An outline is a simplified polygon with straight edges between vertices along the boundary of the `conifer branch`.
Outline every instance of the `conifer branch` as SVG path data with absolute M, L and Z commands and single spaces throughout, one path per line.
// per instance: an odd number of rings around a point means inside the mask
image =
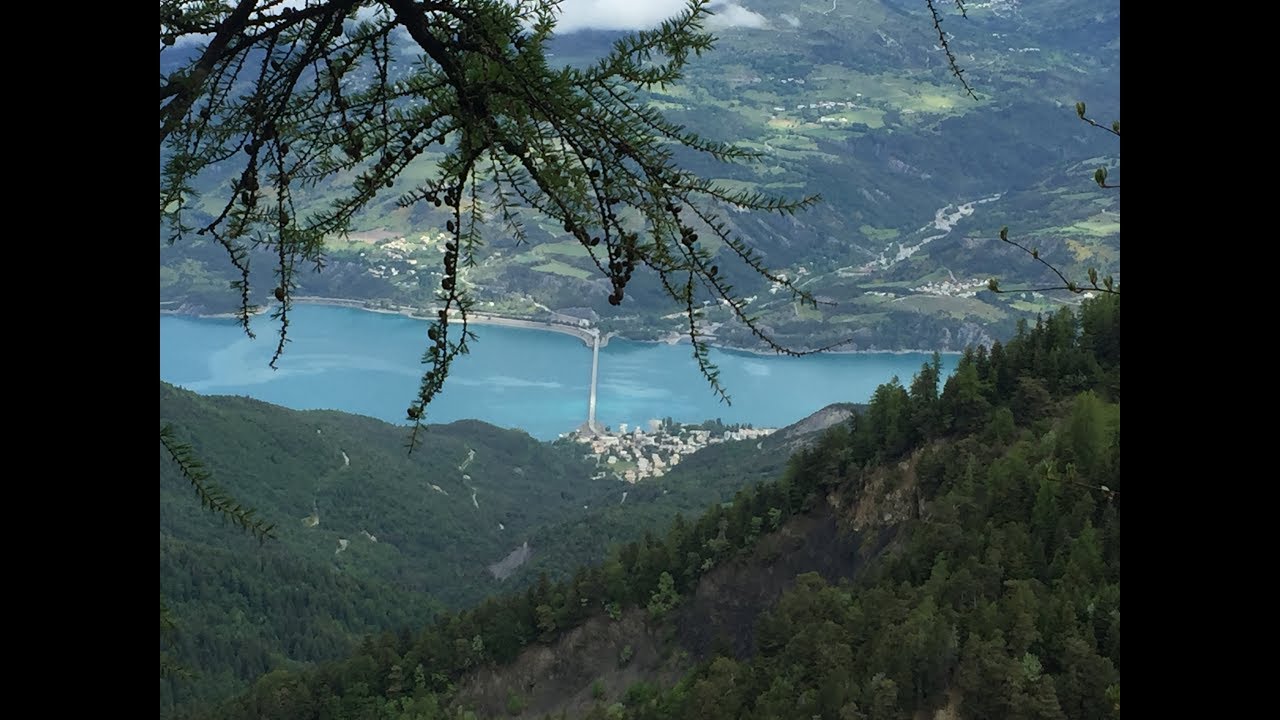
M 1006 289 L 1000 287 L 998 280 L 993 277 L 988 280 L 988 289 L 996 294 L 1012 293 L 1067 291 L 1077 294 L 1092 292 L 1120 295 L 1119 286 L 1111 275 L 1099 278 L 1097 268 L 1087 268 L 1087 285 L 1069 279 L 1064 272 L 1043 258 L 1038 248 L 1031 247 L 1010 238 L 1007 226 L 1000 230 L 999 237 L 1001 241 L 1018 249 L 1049 270 L 1061 281 L 1060 285 L 1042 287 Z M 1076 103 L 1075 109 L 1079 118 L 1090 125 L 1120 136 L 1120 120 L 1115 120 L 1110 128 L 1103 126 L 1086 116 L 1086 103 L 1082 101 Z M 1098 186 L 1105 189 L 1119 189 L 1119 184 L 1107 184 L 1108 170 L 1104 167 L 1098 167 L 1093 178 Z
M 556 4 L 552 0 L 455 2 L 319 0 L 295 11 L 282 4 L 209 0 L 197 10 L 177 2 L 162 4 L 162 44 L 198 31 L 217 37 L 190 66 L 161 79 L 161 141 L 167 157 L 161 176 L 161 219 L 176 242 L 188 233 L 184 213 L 200 208 L 194 180 L 215 162 L 233 170 L 221 196 L 195 232 L 220 242 L 240 277 L 233 286 L 240 293 L 238 317 L 249 336 L 253 311 L 247 248 L 261 247 L 275 254 L 274 319 L 281 323 L 271 368 L 285 353 L 298 261 L 323 268 L 325 239 L 346 234 L 354 217 L 437 143 L 445 154 L 430 177 L 396 200 L 402 207 L 424 202 L 447 211 L 450 240 L 423 362 L 428 368 L 408 413 L 416 444 L 428 404 L 439 393 L 454 358 L 467 352 L 469 299 L 457 270 L 474 264 L 481 239 L 481 185 L 504 223 L 520 241 L 524 236 L 516 209 L 531 209 L 565 228 L 610 283 L 609 303 L 619 305 L 638 265 L 656 269 L 669 299 L 685 310 L 696 349 L 704 346 L 703 316 L 693 308 L 692 287 L 704 287 L 765 345 L 782 353 L 790 350 L 769 337 L 710 258 L 692 248 L 694 220 L 714 232 L 749 271 L 787 289 L 800 302 L 817 306 L 815 300 L 769 269 L 748 242 L 732 233 L 716 207 L 792 214 L 817 202 L 816 196 L 796 200 L 731 189 L 679 169 L 674 150 L 681 147 L 722 162 L 750 162 L 763 157 L 756 151 L 705 139 L 668 119 L 637 96 L 643 90 L 678 82 L 691 59 L 712 48 L 715 38 L 704 30 L 710 0 L 690 0 L 682 11 L 655 28 L 628 34 L 595 64 L 582 69 L 549 67 L 546 50 L 554 29 Z M 341 177 L 344 191 L 326 207 L 295 208 L 294 193 Z M 403 29 L 425 57 L 394 78 L 392 33 Z M 365 22 L 350 23 L 357 6 L 381 9 Z M 703 353 L 699 368 L 714 384 L 716 370 Z M 668 279 L 689 274 L 688 293 Z M 453 322 L 461 321 L 462 335 L 454 338 Z
M 933 24 L 941 47 L 945 54 L 951 72 L 961 84 L 966 93 L 974 100 L 980 99 L 964 77 L 964 70 L 959 66 L 959 62 L 952 50 L 946 33 L 942 28 L 941 24 L 943 19 L 933 0 L 925 0 L 931 15 Z M 956 0 L 956 5 L 963 17 L 967 18 L 967 13 L 963 4 L 962 0 Z
M 212 475 L 195 455 L 190 445 L 176 439 L 171 425 L 165 425 L 160 428 L 160 442 L 184 478 L 188 480 L 202 505 L 213 513 L 229 519 L 261 541 L 275 538 L 274 526 L 254 517 L 256 511 L 244 507 L 233 499 L 230 495 L 212 481 Z
M 1089 286 L 1071 280 L 1058 268 L 1044 259 L 1037 248 L 1029 247 L 1010 238 L 1007 227 L 1003 227 L 999 234 L 999 240 L 1017 248 L 1054 273 L 1061 281 L 1062 285 L 1034 288 L 1004 289 L 1000 287 L 997 279 L 993 277 L 988 280 L 988 289 L 995 293 L 1047 292 L 1064 290 L 1078 294 L 1090 291 L 1119 295 L 1119 286 L 1110 275 L 1101 278 L 1101 286 L 1096 269 L 1090 267 L 1087 272 Z
M 1110 127 L 1101 124 L 1086 116 L 1087 105 L 1082 101 L 1076 103 L 1077 114 L 1080 119 L 1090 125 L 1096 128 L 1101 129 L 1114 135 L 1120 138 L 1120 120 L 1115 120 Z
M 168 678 L 187 680 L 194 678 L 194 674 L 187 668 L 179 663 L 167 653 L 161 652 L 159 656 L 159 674 L 161 679 Z

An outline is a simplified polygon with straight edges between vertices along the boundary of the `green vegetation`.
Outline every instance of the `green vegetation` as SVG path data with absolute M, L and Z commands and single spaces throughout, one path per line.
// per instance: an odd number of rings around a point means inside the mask
M 900 235 L 900 231 L 894 228 L 877 228 L 864 224 L 858 230 L 869 239 L 877 241 L 886 241 L 895 239 Z
M 563 262 L 557 261 L 550 261 L 537 266 L 533 266 L 531 270 L 574 278 L 581 280 L 585 280 L 591 276 L 590 272 L 584 269 L 569 265 Z
M 735 190 L 760 189 L 793 197 L 821 194 L 822 202 L 790 218 L 724 212 L 728 229 L 758 249 L 771 269 L 794 279 L 800 267 L 808 271 L 806 290 L 837 303 L 797 312 L 788 293 L 769 294 L 769 282 L 730 263 L 735 253 L 699 227 L 700 243 L 743 298 L 755 298 L 746 308 L 785 346 L 811 348 L 852 339 L 856 349 L 962 348 L 966 342 L 1010 336 L 1018 318 L 1034 318 L 1034 309 L 997 294 L 928 293 L 918 289 L 939 272 L 950 273 L 970 291 L 996 276 L 1009 286 L 1037 286 L 1044 271 L 996 240 L 1001 226 L 1035 242 L 1045 256 L 1073 277 L 1095 264 L 1103 275 L 1119 272 L 1119 206 L 1116 196 L 1085 187 L 1099 163 L 1118 168 L 1118 148 L 1098 133 L 1080 133 L 1070 105 L 1082 97 L 1118 114 L 1118 9 L 1114 2 L 1051 0 L 1006 13 L 1001 4 L 969 8 L 967 21 L 948 16 L 946 25 L 981 97 L 972 101 L 947 73 L 925 7 L 875 0 L 833 9 L 823 2 L 801 7 L 788 0 L 756 0 L 750 8 L 769 20 L 765 28 L 718 28 L 716 50 L 688 62 L 679 83 L 639 93 L 648 107 L 710 139 L 759 153 L 763 161 L 737 167 L 684 155 L 689 169 Z M 669 331 L 670 300 L 651 271 L 639 266 L 621 304 L 614 306 L 586 247 L 555 222 L 525 212 L 524 243 L 497 220 L 478 231 L 484 243 L 473 248 L 478 265 L 458 271 L 476 286 L 474 300 L 485 304 L 522 296 L 554 310 L 589 307 L 606 330 L 651 340 Z M 440 251 L 413 267 L 383 239 L 348 255 L 340 236 L 325 239 L 330 261 L 323 273 L 293 275 L 299 293 L 431 305 L 443 279 Z M 189 311 L 230 312 L 240 299 L 226 284 L 238 278 L 219 245 L 207 237 L 161 247 L 162 267 L 194 260 L 182 283 L 162 278 L 161 300 L 179 300 Z M 394 200 L 412 187 L 401 177 L 351 218 L 351 230 L 387 230 L 410 239 L 426 229 L 441 233 L 453 216 L 432 204 L 401 208 Z M 609 51 L 613 33 L 579 33 L 555 38 L 548 46 L 555 62 L 585 67 Z M 941 308 L 937 316 L 923 323 L 909 304 L 880 309 L 852 304 L 863 291 L 891 282 Z M 938 209 L 998 195 L 904 261 L 895 259 L 899 245 L 911 247 L 940 232 L 932 226 Z M 704 320 L 724 324 L 715 340 L 728 346 L 759 347 L 760 340 L 721 306 L 704 309 Z M 414 162 L 405 168 L 419 182 L 430 176 Z M 271 253 L 250 254 L 259 265 L 278 262 Z M 847 317 L 869 315 L 852 333 Z M 253 300 L 272 302 L 265 284 Z M 429 154 L 433 170 L 445 155 Z
M 546 572 L 550 578 L 570 578 L 579 567 L 604 562 L 612 550 L 636 541 L 651 542 L 654 529 L 685 522 L 688 515 L 699 512 L 708 506 L 730 501 L 741 488 L 776 477 L 785 468 L 790 451 L 789 428 L 761 441 L 733 441 L 711 445 L 685 458 L 661 478 L 651 478 L 632 486 L 613 485 L 613 496 L 585 515 L 547 526 L 534 533 L 530 541 L 534 547 L 556 548 L 555 553 L 537 553 L 529 562 L 529 573 Z M 697 428 L 719 431 L 732 428 L 716 421 L 710 421 Z M 619 504 L 617 498 L 624 488 L 628 494 L 625 504 Z
M 164 2 L 161 16 L 161 305 L 173 311 L 236 311 L 245 327 L 264 304 L 286 321 L 295 295 L 312 294 L 423 307 L 434 320 L 421 390 L 406 412 L 416 432 L 468 335 L 451 323 L 478 303 L 594 312 L 604 330 L 646 339 L 665 331 L 671 303 L 685 317 L 706 378 L 706 327 L 725 345 L 811 348 L 852 339 L 856 348 L 955 347 L 981 340 L 941 389 L 936 360 L 910 382 L 882 385 L 866 409 L 787 461 L 787 447 L 724 446 L 714 454 L 614 505 L 615 486 L 592 484 L 577 452 L 471 422 L 434 429 L 427 449 L 406 458 L 397 428 L 334 413 L 293 414 L 239 399 L 205 399 L 161 385 L 161 714 L 227 718 L 472 718 L 558 711 L 562 687 L 595 702 L 585 716 L 617 719 L 825 717 L 887 719 L 944 709 L 964 717 L 1119 717 L 1119 297 L 1085 300 L 1078 314 L 1036 294 L 984 291 L 988 276 L 1033 288 L 1053 269 L 1075 278 L 1098 265 L 1109 289 L 1119 264 L 1118 153 L 1104 138 L 1071 135 L 1069 101 L 1117 94 L 1115 6 L 1051 0 L 1007 14 L 1002 3 L 975 5 L 955 51 L 983 56 L 976 103 L 960 94 L 919 15 L 897 2 L 866 1 L 854 9 L 757 0 L 768 28 L 725 29 L 721 51 L 691 62 L 711 45 L 700 0 L 675 22 L 621 39 L 590 33 L 553 38 L 548 3 L 446 2 L 441 13 L 408 1 L 290 4 Z M 513 664 L 559 652 L 575 630 L 574 652 L 595 649 L 593 672 L 560 677 L 561 689 L 509 688 Z M 498 597 L 488 567 L 529 536 L 541 548 Z M 599 672 L 625 673 L 631 688 L 606 707 Z M 227 538 L 225 519 L 271 539 Z M 248 266 L 269 268 L 275 278 L 251 287 Z M 227 704 L 215 703 L 256 677 L 251 690 Z M 177 44 L 195 35 L 213 38 L 197 51 Z M 403 63 L 402 30 L 420 64 Z M 751 591 L 710 613 L 733 587 Z M 817 547 L 821 573 L 801 572 Z M 383 11 L 357 23 L 356 7 Z M 757 194 L 785 190 L 796 202 Z M 578 505 L 603 506 L 577 520 Z M 1053 311 L 1030 328 L 1027 314 Z
M 599 566 L 581 569 L 566 583 L 543 578 L 526 592 L 488 600 L 476 609 L 442 619 L 411 636 L 382 634 L 349 660 L 299 672 L 281 670 L 261 679 L 252 691 L 209 717 L 311 717 L 402 717 L 409 706 L 422 719 L 452 717 L 455 688 L 476 667 L 501 668 L 532 645 L 549 644 L 613 604 L 654 610 L 678 625 L 685 603 L 710 573 L 742 572 L 758 559 L 766 539 L 784 538 L 816 514 L 836 512 L 843 526 L 892 532 L 893 542 L 859 573 L 834 579 L 803 574 L 754 621 L 753 652 L 711 649 L 673 686 L 635 685 L 617 706 L 596 706 L 586 717 L 627 719 L 818 717 L 900 718 L 958 703 L 961 717 L 1118 717 L 1120 666 L 1119 297 L 1086 301 L 1078 315 L 1066 310 L 1019 331 L 1010 342 L 968 352 L 940 390 L 937 361 L 925 365 L 907 388 L 895 382 L 880 386 L 868 408 L 795 456 L 780 479 L 741 491 L 730 506 L 713 505 L 695 522 L 676 521 L 665 536 L 626 545 Z M 906 509 L 895 519 L 877 519 L 906 493 Z M 413 685 L 391 680 L 394 668 L 415 668 Z M 596 678 L 583 677 L 584 692 Z
M 471 0 L 426 4 L 403 0 L 320 0 L 301 10 L 279 3 L 163 0 L 160 5 L 159 143 L 161 152 L 159 216 L 162 241 L 169 245 L 205 240 L 215 247 L 234 298 L 234 312 L 247 336 L 263 298 L 280 321 L 273 369 L 287 348 L 290 309 L 309 268 L 322 269 L 327 261 L 326 240 L 358 230 L 360 214 L 387 207 L 385 191 L 417 178 L 395 201 L 394 220 L 376 227 L 399 226 L 409 217 L 442 225 L 448 238 L 434 274 L 396 283 L 402 270 L 379 263 L 370 273 L 433 307 L 419 390 L 405 412 L 416 444 L 431 400 L 442 391 L 454 359 L 468 353 L 468 313 L 485 298 L 473 294 L 478 282 L 465 272 L 485 260 L 481 250 L 496 234 L 514 241 L 545 240 L 539 226 L 528 230 L 523 215 L 536 215 L 583 247 L 608 289 L 580 293 L 619 307 L 637 269 L 650 274 L 649 300 L 683 313 L 701 373 L 720 396 L 726 396 L 708 352 L 711 327 L 700 309 L 705 298 L 724 299 L 723 308 L 778 352 L 801 354 L 770 340 L 727 277 L 734 272 L 756 277 L 796 301 L 816 304 L 813 296 L 768 270 L 758 250 L 727 221 L 729 212 L 757 212 L 786 218 L 816 202 L 816 196 L 782 197 L 717 182 L 704 166 L 759 162 L 764 156 L 690 130 L 676 111 L 667 116 L 649 106 L 648 92 L 682 80 L 690 59 L 712 49 L 710 0 L 694 0 L 657 27 L 627 34 L 597 54 L 597 61 L 555 68 L 549 60 L 559 11 L 556 0 Z M 555 260 L 532 270 L 585 282 L 594 274 Z M 705 132 L 724 135 L 748 122 L 734 112 L 712 115 Z M 261 292 L 251 248 L 270 258 L 269 294 Z M 175 50 L 184 41 L 204 42 L 196 51 Z
M 347 656 L 369 633 L 424 624 L 444 610 L 471 606 L 498 590 L 526 587 L 544 573 L 554 580 L 568 579 L 579 566 L 603 562 L 611 548 L 644 538 L 646 531 L 733 497 L 740 488 L 776 475 L 786 463 L 776 440 L 718 443 L 688 457 L 664 477 L 633 486 L 589 479 L 596 471 L 574 443 L 541 444 L 524 434 L 470 421 L 432 427 L 431 442 L 409 457 L 403 451 L 403 429 L 374 420 L 335 412 L 298 412 L 243 398 L 201 396 L 160 383 L 161 420 L 183 428 L 208 470 L 263 521 L 275 525 L 276 538 L 260 546 L 254 538 L 236 536 L 225 523 L 190 501 L 186 483 L 166 453 L 161 456 L 161 593 L 175 628 L 163 638 L 162 650 L 173 666 L 197 673 L 194 678 L 169 677 L 161 684 L 161 707 L 165 712 L 224 699 L 264 673 Z M 500 584 L 486 568 L 528 540 L 533 555 Z M 711 420 L 700 427 L 720 431 L 737 428 Z M 626 504 L 617 504 L 622 490 L 630 492 Z M 473 449 L 475 459 L 459 470 Z
M 472 605 L 499 586 L 485 567 L 501 559 L 531 533 L 594 500 L 605 489 L 589 480 L 592 469 L 571 448 L 548 446 L 524 434 L 470 421 L 432 427 L 430 446 L 410 456 L 404 452 L 402 429 L 372 419 L 332 412 L 298 412 L 243 398 L 204 397 L 160 383 L 161 420 L 183 429 L 205 466 L 239 502 L 255 508 L 257 517 L 274 524 L 277 538 L 260 547 L 254 538 L 236 536 L 221 520 L 191 501 L 186 483 L 162 447 L 160 465 L 161 592 L 176 628 L 163 646 L 174 662 L 200 674 L 196 682 L 162 681 L 161 707 L 215 698 L 272 669 L 346 655 L 364 633 L 424 623 L 442 609 Z M 474 451 L 465 472 L 458 469 Z

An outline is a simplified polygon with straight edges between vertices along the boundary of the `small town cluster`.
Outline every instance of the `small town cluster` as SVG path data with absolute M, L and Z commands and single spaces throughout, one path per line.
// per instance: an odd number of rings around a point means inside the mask
M 626 423 L 619 424 L 617 431 L 607 427 L 603 432 L 580 432 L 575 435 L 576 441 L 591 448 L 586 458 L 595 460 L 599 471 L 593 478 L 602 480 L 611 473 L 620 480 L 633 484 L 649 477 L 661 477 L 685 457 L 709 445 L 729 441 L 759 439 L 772 434 L 777 429 L 714 425 L 714 429 L 707 429 L 707 424 L 687 426 L 668 421 L 650 420 L 647 429 L 638 426 L 631 430 Z

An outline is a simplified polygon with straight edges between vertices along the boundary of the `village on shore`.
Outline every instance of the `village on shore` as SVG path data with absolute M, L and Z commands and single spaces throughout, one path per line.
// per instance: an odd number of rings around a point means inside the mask
M 583 429 L 568 436 L 574 441 L 589 448 L 586 459 L 594 459 L 599 470 L 592 479 L 604 479 L 611 473 L 619 480 L 632 484 L 651 477 L 661 477 L 689 455 L 710 445 L 726 442 L 763 438 L 775 432 L 777 428 L 755 428 L 749 425 L 726 425 L 717 420 L 696 424 L 679 424 L 668 418 L 664 420 L 650 420 L 647 428 L 639 426 L 630 429 L 627 423 L 620 423 L 616 431 L 610 427 L 590 431 Z

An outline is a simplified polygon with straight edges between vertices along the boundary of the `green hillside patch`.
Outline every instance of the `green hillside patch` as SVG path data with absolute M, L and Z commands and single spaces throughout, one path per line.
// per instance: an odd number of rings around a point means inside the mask
M 795 131 L 773 134 L 766 139 L 772 147 L 794 151 L 817 151 L 818 145 L 813 139 Z M 816 155 L 829 156 L 825 153 L 812 152 Z M 799 123 L 793 123 L 792 127 L 797 127 Z
M 823 319 L 823 314 L 821 310 L 801 303 L 792 303 L 793 307 L 795 318 L 799 320 L 814 320 L 819 321 Z
M 953 297 L 921 294 L 905 297 L 893 302 L 896 308 L 931 315 L 944 315 L 959 320 L 973 317 L 986 321 L 996 321 L 1006 317 L 1006 313 L 998 308 L 973 298 Z
M 866 237 L 871 240 L 885 242 L 893 240 L 899 237 L 900 231 L 893 228 L 879 228 L 866 224 L 859 226 L 859 231 Z
M 863 101 L 873 105 L 883 104 L 904 112 L 937 115 L 961 115 L 977 110 L 990 103 L 990 99 L 975 101 L 964 94 L 963 90 L 957 87 L 932 83 L 919 76 L 883 75 L 877 77 L 878 83 L 865 92 Z
M 1048 314 L 1054 312 L 1063 305 L 1059 302 L 1054 302 L 1044 298 L 1036 299 L 1020 299 L 1010 302 L 1009 306 L 1020 311 L 1037 314 Z
M 1074 260 L 1079 263 L 1106 263 L 1119 261 L 1119 251 L 1095 240 L 1089 239 L 1068 239 L 1066 243 L 1072 254 Z
M 1118 214 L 1103 212 L 1095 215 L 1083 221 L 1074 224 L 1066 229 L 1070 232 L 1086 233 L 1095 237 L 1108 237 L 1120 233 L 1120 222 Z
M 440 153 L 432 153 L 420 156 L 407 166 L 397 178 L 396 183 L 396 189 L 400 191 L 407 190 L 411 187 L 429 181 L 439 170 L 439 161 L 444 159 L 445 155 Z
M 376 250 L 377 244 L 372 242 L 368 242 L 350 237 L 346 238 L 338 236 L 330 236 L 325 239 L 325 247 L 328 252 L 333 253 L 351 252 L 356 254 L 372 250 Z
M 576 240 L 564 240 L 559 242 L 540 244 L 533 247 L 532 253 L 541 256 L 552 255 L 556 255 L 574 258 L 584 258 L 589 257 L 589 252 L 583 245 Z
M 663 111 L 672 110 L 681 110 L 685 108 L 685 104 L 659 100 L 652 100 L 647 104 L 651 107 L 657 110 Z
M 765 162 L 780 160 L 807 161 L 816 160 L 833 160 L 834 156 L 816 150 L 816 143 L 811 139 L 799 134 L 772 134 L 762 141 L 744 140 L 736 144 L 740 147 L 763 153 L 766 158 Z M 776 165 L 761 164 L 754 168 L 757 175 L 767 175 L 795 171 Z
M 326 411 L 298 412 L 243 398 L 201 396 L 161 383 L 161 422 L 172 424 L 179 438 L 189 442 L 218 485 L 276 529 L 276 537 L 262 545 L 203 508 L 162 447 L 160 469 L 161 594 L 179 626 L 169 651 L 178 662 L 201 675 L 196 680 L 161 689 L 161 706 L 210 701 L 235 691 L 254 676 L 291 663 L 336 659 L 356 649 L 360 636 L 406 625 L 421 626 L 442 606 L 460 607 L 476 602 L 499 587 L 485 567 L 506 555 L 531 532 L 596 499 L 603 488 L 589 478 L 594 469 L 574 450 L 541 443 L 525 434 L 470 421 L 430 426 L 428 440 L 411 455 L 405 451 L 406 429 L 364 417 Z M 238 617 L 227 614 L 227 608 L 243 610 Z M 465 472 L 458 469 L 474 450 Z
M 872 307 L 884 306 L 894 301 L 897 296 L 882 296 L 878 295 L 864 294 L 852 299 L 847 303 L 861 306 Z
M 552 260 L 532 267 L 533 270 L 546 273 L 586 280 L 592 277 L 592 273 L 590 271 L 567 264 L 558 260 Z
M 827 323 L 840 324 L 854 324 L 869 327 L 873 326 L 889 317 L 889 313 L 877 312 L 870 312 L 862 314 L 841 314 L 832 316 L 827 318 Z
M 962 96 L 950 94 L 928 93 L 920 93 L 910 96 L 912 102 L 903 104 L 904 109 L 911 109 L 919 112 L 948 113 L 957 108 Z
M 847 127 L 824 123 L 813 123 L 805 126 L 804 132 L 811 137 L 833 142 L 841 142 L 847 139 L 853 131 Z
M 871 290 L 884 291 L 890 289 L 903 289 L 913 287 L 919 283 L 915 281 L 879 281 L 867 283 L 863 288 L 864 290 L 873 291 Z
M 878 129 L 884 126 L 883 118 L 886 113 L 880 110 L 867 108 L 869 109 L 853 110 L 847 111 L 843 116 L 848 117 L 852 123 L 861 123 L 866 125 L 873 129 Z

